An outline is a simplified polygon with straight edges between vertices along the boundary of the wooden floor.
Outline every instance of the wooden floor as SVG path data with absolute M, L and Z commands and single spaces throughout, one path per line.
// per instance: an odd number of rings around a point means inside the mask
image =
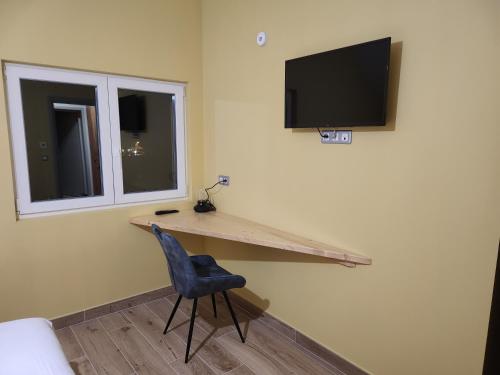
M 246 339 L 245 345 L 241 342 L 223 300 L 218 298 L 217 306 L 218 318 L 214 319 L 210 298 L 200 298 L 198 305 L 198 314 L 194 330 L 189 364 L 185 364 L 184 359 L 192 302 L 183 299 L 167 335 L 162 334 L 166 319 L 169 315 L 178 296 L 173 295 L 55 331 L 71 365 L 77 375 L 152 374 L 169 374 L 178 375 L 199 374 L 256 375 L 279 374 L 333 374 L 342 375 L 343 373 L 325 363 L 267 325 L 264 320 L 257 317 L 250 318 L 246 311 L 236 308 L 236 312 Z

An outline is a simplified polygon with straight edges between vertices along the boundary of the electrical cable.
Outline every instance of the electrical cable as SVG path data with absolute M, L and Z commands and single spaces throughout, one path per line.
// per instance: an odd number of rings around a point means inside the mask
M 207 197 L 207 201 L 211 202 L 210 201 L 210 198 L 208 190 L 210 190 L 214 188 L 216 186 L 223 183 L 224 182 L 226 181 L 222 180 L 220 181 L 219 181 L 213 185 L 211 187 L 207 188 L 204 189 L 206 193 Z
M 328 135 L 324 135 L 321 131 L 319 127 L 317 129 L 319 133 L 322 138 L 328 138 Z

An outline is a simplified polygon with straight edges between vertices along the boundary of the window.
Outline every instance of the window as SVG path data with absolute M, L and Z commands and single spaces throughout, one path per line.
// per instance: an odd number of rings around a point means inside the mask
M 139 202 L 155 201 L 186 197 L 186 166 L 184 128 L 184 85 L 143 79 L 6 63 L 7 89 L 16 185 L 17 209 L 21 215 Z

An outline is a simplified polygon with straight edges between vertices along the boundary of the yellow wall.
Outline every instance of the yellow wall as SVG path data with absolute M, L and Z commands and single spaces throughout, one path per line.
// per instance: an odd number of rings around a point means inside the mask
M 16 221 L 14 203 L 14 195 L 3 82 L 0 93 L 0 321 L 34 315 L 52 317 L 66 314 L 161 287 L 169 283 L 166 266 L 160 249 L 153 236 L 127 223 L 129 217 L 149 213 L 164 205 L 140 206 Z M 188 82 L 187 92 L 188 141 L 190 186 L 200 187 L 202 174 L 201 97 L 201 6 L 198 0 L 105 1 L 82 1 L 70 0 L 32 1 L 0 0 L 0 59 L 114 73 L 135 75 Z M 200 239 L 183 237 L 184 242 L 193 249 L 203 246 Z M 169 206 L 184 206 L 188 203 L 176 203 Z
M 181 240 L 192 250 L 205 248 L 248 279 L 247 296 L 273 314 L 374 374 L 480 374 L 483 355 L 500 222 L 499 84 L 500 80 L 500 10 L 498 1 L 431 1 L 245 0 L 191 0 L 105 1 L 27 1 L 1 0 L 0 5 L 0 55 L 2 59 L 188 82 L 188 133 L 190 185 L 194 191 L 219 173 L 231 175 L 231 186 L 216 193 L 218 209 L 372 256 L 374 265 L 350 269 L 307 256 L 229 242 L 181 236 Z M 16 221 L 4 89 L 0 95 L 0 321 L 34 315 L 54 317 L 167 285 L 168 280 L 164 261 L 153 236 L 126 223 L 130 216 L 149 213 L 159 206 L 141 206 Z M 283 129 L 283 60 L 389 35 L 401 50 L 400 73 L 393 75 L 389 128 L 355 131 L 351 146 L 321 145 L 315 132 Z M 263 49 L 254 45 L 257 31 L 268 31 L 269 42 Z M 187 201 L 170 206 L 189 207 Z
M 372 256 L 375 264 L 352 269 L 320 262 L 314 258 L 223 241 L 207 240 L 207 251 L 225 259 L 224 265 L 247 276 L 250 297 L 278 317 L 374 374 L 394 375 L 431 374 L 473 375 L 481 373 L 500 223 L 500 92 L 500 9 L 498 1 L 470 1 L 212 0 L 203 2 L 203 95 L 206 161 L 205 182 L 212 182 L 217 174 L 231 175 L 231 187 L 220 190 L 215 197 L 218 209 Z M 402 44 L 397 113 L 388 130 L 374 129 L 353 132 L 353 145 L 321 145 L 317 132 L 284 130 L 284 60 L 386 36 Z M 254 40 L 258 31 L 268 32 L 268 44 L 260 49 Z

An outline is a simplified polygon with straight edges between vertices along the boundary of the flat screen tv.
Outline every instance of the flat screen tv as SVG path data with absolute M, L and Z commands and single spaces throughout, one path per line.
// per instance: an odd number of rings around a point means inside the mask
M 120 126 L 120 130 L 135 133 L 145 132 L 146 128 L 146 123 L 145 98 L 137 95 L 127 95 L 119 98 L 119 108 Z
M 385 126 L 386 118 L 387 92 L 388 84 L 391 37 L 377 40 L 307 56 L 288 60 L 285 64 L 285 128 L 311 128 L 334 127 L 374 126 Z

